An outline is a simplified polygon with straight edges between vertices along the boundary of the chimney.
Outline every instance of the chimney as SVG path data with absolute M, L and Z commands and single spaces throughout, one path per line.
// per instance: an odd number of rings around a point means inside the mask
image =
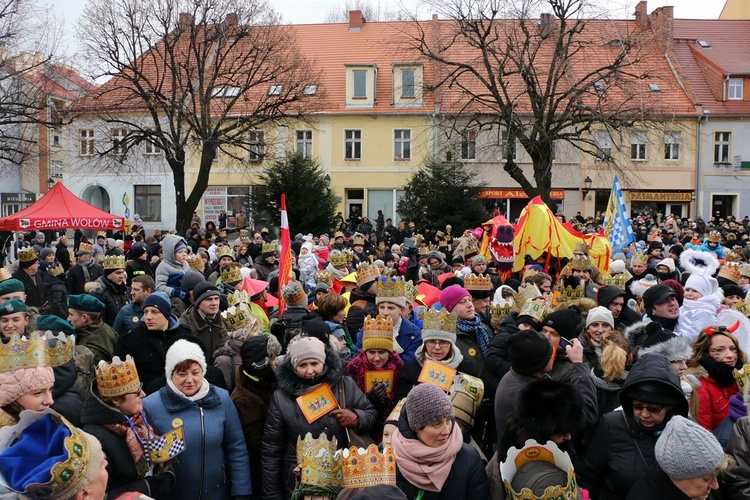
M 225 17 L 224 26 L 227 28 L 237 27 L 236 26 L 238 22 L 238 17 L 236 13 L 230 13 Z
M 674 6 L 664 6 L 654 10 L 651 15 L 651 20 L 655 36 L 665 50 L 671 50 L 673 45 L 673 26 Z
M 642 0 L 636 5 L 635 12 L 635 19 L 638 26 L 644 29 L 648 27 L 647 0 Z
M 184 30 L 191 26 L 193 23 L 193 18 L 192 14 L 188 13 L 180 13 L 179 16 L 179 20 L 178 25 L 180 29 Z
M 539 31 L 540 35 L 543 39 L 548 37 L 555 29 L 556 27 L 553 15 L 550 13 L 541 13 L 539 21 Z
M 349 32 L 356 32 L 361 31 L 364 20 L 361 10 L 349 10 Z

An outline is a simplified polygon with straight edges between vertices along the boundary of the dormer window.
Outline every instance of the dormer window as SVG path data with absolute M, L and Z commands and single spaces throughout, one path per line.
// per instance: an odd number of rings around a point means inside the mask
M 240 88 L 235 86 L 227 85 L 222 85 L 214 88 L 212 92 L 212 97 L 217 98 L 223 98 L 234 97 L 238 96 L 240 92 Z
M 728 78 L 728 91 L 727 98 L 730 100 L 743 100 L 743 94 L 744 78 Z
M 277 84 L 275 85 L 271 85 L 269 89 L 268 95 L 274 96 L 278 96 L 282 94 L 283 85 Z
M 346 74 L 347 96 L 346 107 L 373 107 L 375 103 L 377 72 L 376 66 L 372 64 L 353 64 L 347 65 Z
M 367 70 L 352 70 L 353 82 L 353 88 L 352 97 L 356 99 L 367 99 Z
M 303 94 L 305 96 L 312 96 L 317 94 L 318 86 L 318 85 L 313 84 L 304 85 Z
M 393 102 L 396 107 L 418 107 L 422 105 L 422 78 L 423 74 L 422 65 L 418 64 L 400 63 L 393 65 Z

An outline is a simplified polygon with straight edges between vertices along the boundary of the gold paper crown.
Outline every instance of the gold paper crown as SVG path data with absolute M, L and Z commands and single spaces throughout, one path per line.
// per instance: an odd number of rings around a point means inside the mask
M 738 264 L 733 262 L 725 262 L 725 264 L 721 267 L 717 277 L 722 277 L 731 281 L 738 285 L 741 278 L 741 274 L 740 269 Z
M 96 367 L 96 378 L 99 395 L 106 398 L 111 398 L 128 394 L 139 392 L 141 388 L 140 382 L 136 367 L 133 358 L 128 354 L 123 362 L 118 356 L 114 357 L 110 364 L 102 359 Z
M 299 286 L 287 286 L 282 289 L 282 294 L 286 302 L 291 303 L 299 303 L 307 299 L 307 296 L 303 289 L 301 285 Z M 293 283 L 291 281 L 290 285 Z
M 229 267 L 231 268 L 222 269 L 220 275 L 222 282 L 230 284 L 242 281 L 242 275 L 239 267 Z
M 734 369 L 733 372 L 734 377 L 740 390 L 740 393 L 743 394 L 749 378 L 750 376 L 750 364 L 745 363 L 740 370 Z
M 419 256 L 420 258 L 425 257 L 430 253 L 430 248 L 427 246 L 420 246 L 418 250 Z
M 366 284 L 374 281 L 380 274 L 380 270 L 377 266 L 366 263 L 361 263 L 357 268 L 357 282 L 358 288 Z
M 342 252 L 345 258 L 347 263 L 350 264 L 353 262 L 354 258 L 354 254 L 353 250 L 349 248 L 345 248 Z
M 464 255 L 467 256 L 474 255 L 478 253 L 478 248 L 474 243 L 470 243 L 465 247 L 464 251 Z
M 365 243 L 365 239 L 363 235 L 359 234 L 355 234 L 352 239 L 352 246 L 360 245 L 364 246 Z
M 484 291 L 492 291 L 492 282 L 490 276 L 482 274 L 482 275 L 471 274 L 465 278 L 464 285 L 465 290 Z
M 539 271 L 530 267 L 526 269 L 523 271 L 522 282 L 528 282 L 530 278 L 536 275 Z
M 643 265 L 647 265 L 648 263 L 648 258 L 649 258 L 648 254 L 642 253 L 636 253 L 632 256 L 631 261 L 631 266 L 637 263 L 639 263 Z
M 110 270 L 125 269 L 125 255 L 110 255 L 105 257 L 103 266 L 104 270 Z
M 202 257 L 198 254 L 192 254 L 187 257 L 187 261 L 191 269 L 199 269 L 203 267 L 204 266 L 204 262 Z
M 565 302 L 580 299 L 585 297 L 585 285 L 582 281 L 577 288 L 573 288 L 572 286 L 568 285 L 560 289 L 561 294 L 559 302 Z
M 589 258 L 585 256 L 574 255 L 570 260 L 569 263 L 570 268 L 574 270 L 590 270 L 592 266 L 591 262 Z
M 247 243 L 250 241 L 249 234 L 247 229 L 241 229 L 239 232 L 239 237 L 241 242 L 243 243 Z
M 43 367 L 55 367 L 66 363 L 72 359 L 75 351 L 75 344 L 74 337 L 67 338 L 63 333 L 55 335 L 51 332 L 34 331 L 28 336 L 13 335 L 6 343 L 0 343 L 0 374 L 24 368 Z
M 748 299 L 750 299 L 750 294 L 748 294 L 748 296 L 745 300 L 735 303 L 733 307 L 736 310 L 740 312 L 747 317 L 750 317 L 750 304 L 748 303 Z
M 38 258 L 35 251 L 33 247 L 27 247 L 29 248 L 19 249 L 18 254 L 19 260 L 22 262 L 28 262 L 37 260 Z
M 329 441 L 325 433 L 321 433 L 316 440 L 309 431 L 303 439 L 298 436 L 297 445 L 297 462 L 301 464 L 301 484 L 316 486 L 341 486 L 342 476 L 342 467 L 340 459 L 340 454 L 337 450 L 337 440 L 335 436 Z
M 248 326 L 252 325 L 255 318 L 250 311 L 246 303 L 240 303 L 236 306 L 232 305 L 226 310 L 221 312 L 222 321 L 225 327 L 228 332 L 234 332 Z
M 582 241 L 579 241 L 574 250 L 574 254 L 578 253 L 582 253 L 588 256 L 590 251 L 590 247 L 585 241 L 581 240 Z
M 501 298 L 491 304 L 491 314 L 492 318 L 496 321 L 501 321 L 507 317 L 512 311 L 514 304 L 514 300 L 511 296 L 507 299 Z
M 341 231 L 336 231 L 333 238 L 334 240 L 338 238 L 344 238 L 344 233 Z
M 102 237 L 106 238 L 107 236 L 107 232 L 105 231 L 97 231 L 97 239 L 98 237 Z
M 222 237 L 226 237 L 227 235 L 227 234 L 226 230 L 220 230 L 218 234 L 218 236 Z
M 383 485 L 389 485 L 396 486 L 396 457 L 390 444 L 385 445 L 382 454 L 378 449 L 377 445 L 371 443 L 366 450 L 355 447 L 344 449 L 341 453 L 343 465 L 343 487 L 349 489 L 355 489 Z
M 714 243 L 720 243 L 722 238 L 721 239 L 721 234 L 717 231 L 716 230 L 712 230 L 711 232 L 710 230 L 708 237 L 708 241 Z
M 235 253 L 233 249 L 230 246 L 224 245 L 219 248 L 219 252 L 217 253 L 217 257 L 219 260 L 223 257 L 230 257 L 233 259 L 231 260 L 236 260 Z
M 406 293 L 406 297 L 408 304 L 413 304 L 418 296 L 418 288 L 414 286 L 414 284 L 410 281 L 405 281 Z
M 376 337 L 386 337 L 392 340 L 393 336 L 393 322 L 390 316 L 386 315 L 384 316 L 378 315 L 374 318 L 369 315 L 364 319 L 363 330 L 363 336 Z
M 424 311 L 423 326 L 423 330 L 436 330 L 449 332 L 455 334 L 457 330 L 457 313 L 450 313 L 444 308 L 437 310 L 432 307 Z
M 59 262 L 52 266 L 48 267 L 47 270 L 47 274 L 51 276 L 58 276 L 64 273 L 64 269 L 60 263 Z
M 533 440 L 527 440 L 523 449 L 511 448 L 505 461 L 500 466 L 507 500 L 577 500 L 579 496 L 579 489 L 573 466 L 568 455 L 560 450 L 551 440 L 542 445 Z M 542 496 L 536 496 L 530 488 L 523 488 L 517 492 L 512 488 L 512 481 L 518 470 L 528 462 L 549 462 L 556 466 L 562 471 L 567 473 L 567 482 L 563 485 L 547 486 Z
M 229 306 L 236 306 L 242 303 L 249 304 L 251 298 L 248 292 L 241 290 L 235 290 L 234 292 L 228 295 L 227 300 Z
M 529 316 L 539 323 L 542 323 L 549 313 L 551 308 L 547 302 L 540 299 L 530 300 L 525 303 L 518 314 L 520 316 L 525 315 Z
M 0 282 L 7 280 L 12 278 L 12 274 L 9 269 L 8 269 L 4 267 L 0 269 Z
M 278 242 L 275 240 L 267 243 L 263 243 L 262 248 L 262 252 L 263 254 L 270 253 L 276 253 L 278 245 Z
M 517 304 L 522 307 L 525 303 L 531 300 L 542 296 L 541 292 L 537 286 L 537 285 L 531 282 L 528 282 L 523 284 L 519 287 L 518 292 L 514 295 L 514 299 Z
M 334 278 L 333 274 L 326 270 L 317 270 L 314 275 L 314 279 L 317 284 L 322 282 L 328 284 L 329 287 L 333 285 Z
M 406 285 L 404 280 L 394 277 L 380 277 L 377 282 L 376 291 L 377 297 L 406 297 Z
M 739 268 L 741 276 L 750 277 L 750 264 L 748 263 L 741 263 L 740 265 L 739 263 Z M 0 281 L 2 281 L 3 277 L 0 277 Z
M 725 263 L 735 263 L 739 264 L 743 257 L 742 252 L 742 248 L 736 245 L 732 250 L 725 252 Z
M 93 245 L 90 243 L 83 243 L 83 242 L 79 244 L 78 251 L 92 253 L 93 249 Z
M 631 279 L 632 279 L 632 275 L 626 270 L 624 272 L 615 275 L 607 274 L 603 276 L 603 280 L 605 285 L 609 286 L 613 286 L 618 288 L 622 290 L 625 290 L 626 283 Z
M 336 268 L 345 267 L 347 263 L 347 259 L 346 255 L 339 251 L 332 251 L 329 255 L 329 262 L 332 266 Z

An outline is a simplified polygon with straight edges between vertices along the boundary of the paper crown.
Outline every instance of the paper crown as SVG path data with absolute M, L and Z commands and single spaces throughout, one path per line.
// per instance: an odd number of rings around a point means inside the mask
M 725 251 L 725 262 L 729 263 L 730 262 L 739 264 L 743 257 L 742 251 L 742 247 L 736 246 L 729 251 Z
M 360 245 L 364 246 L 365 243 L 365 239 L 363 235 L 359 234 L 355 234 L 352 239 L 352 246 Z
M 587 256 L 575 255 L 570 259 L 569 264 L 570 268 L 574 270 L 590 270 L 592 266 L 590 259 Z
M 390 297 L 397 298 L 406 297 L 406 285 L 404 280 L 394 277 L 379 277 L 377 281 L 376 292 L 377 297 L 381 298 Z
M 631 258 L 631 266 L 635 264 L 639 264 L 646 265 L 648 264 L 648 258 L 649 258 L 648 254 L 642 253 L 635 253 Z
M 239 237 L 241 242 L 247 244 L 245 243 L 249 243 L 250 239 L 249 237 L 249 233 L 247 229 L 241 229 L 239 232 Z
M 284 300 L 288 303 L 293 304 L 297 304 L 307 299 L 307 296 L 303 289 L 301 285 L 292 285 L 296 282 L 290 282 L 290 284 L 282 288 L 282 293 Z
M 349 248 L 345 248 L 342 252 L 348 264 L 352 263 L 354 259 L 354 254 L 353 250 Z
M 7 280 L 12 278 L 12 274 L 9 269 L 8 269 L 4 267 L 0 269 L 0 282 Z
M 98 237 L 102 237 L 106 238 L 107 236 L 107 232 L 105 231 L 97 231 L 97 239 Z
M 393 352 L 393 323 L 391 317 L 378 315 L 374 318 L 369 315 L 364 319 L 362 341 L 362 350 L 366 351 L 370 349 L 382 349 Z
M 236 290 L 227 296 L 227 301 L 229 306 L 236 306 L 241 303 L 250 304 L 251 298 L 248 292 L 243 290 Z
M 455 334 L 457 329 L 457 313 L 450 313 L 444 308 L 437 310 L 432 307 L 424 311 L 423 324 L 423 330 L 436 330 L 449 332 Z
M 236 283 L 242 281 L 243 278 L 241 272 L 240 267 L 229 267 L 231 268 L 222 269 L 220 275 L 221 279 L 223 283 Z
M 405 296 L 407 300 L 407 305 L 414 303 L 418 295 L 418 288 L 414 286 L 414 284 L 410 281 L 405 281 L 406 292 Z
M 741 263 L 740 265 L 739 263 L 739 268 L 741 276 L 748 277 L 750 277 L 750 264 L 748 263 Z M 0 277 L 0 281 L 2 281 L 3 277 Z
M 588 256 L 590 251 L 590 247 L 585 241 L 581 240 L 577 244 L 574 250 L 574 255 L 577 254 L 583 254 L 587 256 Z
M 478 248 L 475 243 L 470 243 L 465 247 L 464 252 L 465 257 L 476 255 L 478 252 Z
M 731 281 L 738 285 L 742 275 L 738 264 L 733 262 L 726 262 L 720 269 L 717 277 L 722 277 Z
M 83 243 L 83 242 L 79 244 L 78 250 L 79 252 L 92 253 L 93 249 L 93 245 L 90 243 Z
M 263 254 L 272 253 L 277 253 L 278 243 L 275 239 L 274 241 L 268 242 L 263 244 L 262 247 L 262 252 Z
M 226 230 L 220 230 L 218 234 L 218 236 L 222 237 L 226 237 L 227 235 L 227 234 Z
M 714 243 L 720 243 L 722 239 L 721 234 L 716 230 L 712 230 L 711 232 L 710 230 L 708 237 L 708 241 Z
M 481 291 L 491 291 L 493 288 L 491 279 L 489 275 L 481 275 L 471 274 L 465 277 L 464 283 L 464 287 L 466 290 Z
M 430 248 L 427 246 L 420 246 L 418 250 L 418 253 L 420 258 L 425 257 L 430 253 Z
M 542 296 L 541 292 L 537 286 L 537 285 L 531 282 L 526 282 L 519 287 L 517 292 L 514 296 L 514 301 L 522 307 L 525 303 L 538 297 Z
M 43 367 L 53 367 L 62 365 L 73 359 L 75 348 L 75 342 L 74 337 L 66 337 L 62 332 L 56 335 L 51 332 L 36 331 L 27 336 L 14 335 L 5 343 L 0 343 L 0 373 L 26 368 Z
M 191 269 L 200 269 L 204 266 L 204 262 L 202 257 L 200 255 L 196 254 L 192 254 L 187 257 L 187 261 Z
M 301 464 L 301 484 L 326 487 L 340 487 L 342 482 L 342 464 L 340 458 L 341 454 L 337 450 L 338 446 L 336 436 L 329 440 L 324 432 L 315 440 L 309 431 L 302 440 L 299 436 L 297 442 L 297 462 Z
M 221 312 L 221 317 L 225 327 L 228 332 L 234 332 L 248 326 L 252 325 L 255 319 L 245 302 L 240 302 L 239 304 L 230 306 L 227 310 Z
M 733 374 L 739 388 L 741 394 L 744 394 L 745 388 L 747 386 L 750 375 L 750 364 L 745 363 L 740 370 L 734 369 Z
M 473 398 L 477 406 L 483 401 L 484 391 L 485 393 L 484 385 L 485 385 L 482 379 L 477 377 L 472 376 L 458 371 L 453 377 L 453 382 L 449 392 L 451 393 L 459 391 L 465 392 Z
M 341 231 L 335 231 L 334 234 L 333 238 L 334 240 L 338 238 L 344 238 L 344 233 Z
M 59 262 L 54 265 L 47 268 L 47 274 L 51 276 L 58 276 L 64 273 L 64 269 L 60 263 Z
M 539 271 L 530 267 L 529 267 L 524 270 L 522 277 L 522 282 L 528 282 L 530 278 L 534 276 L 539 273 Z
M 490 307 L 492 319 L 496 321 L 501 321 L 511 314 L 515 302 L 511 296 L 507 300 L 501 297 L 494 301 L 493 301 Z
M 357 282 L 358 288 L 366 284 L 374 281 L 380 274 L 380 270 L 377 266 L 366 263 L 361 263 L 357 268 Z
M 99 395 L 106 398 L 111 398 L 137 392 L 141 390 L 141 385 L 135 364 L 133 358 L 128 354 L 123 362 L 118 356 L 114 357 L 110 364 L 103 360 L 96 366 L 96 378 Z
M 549 304 L 544 300 L 540 299 L 536 299 L 525 302 L 518 314 L 520 316 L 525 315 L 529 316 L 539 323 L 542 323 L 550 312 L 551 308 Z
M 566 286 L 560 288 L 560 293 L 559 302 L 565 302 L 580 299 L 585 297 L 585 285 L 583 281 L 581 281 L 578 287 L 575 288 L 569 285 L 564 285 Z
M 34 261 L 38 259 L 38 257 L 33 247 L 29 247 L 27 248 L 19 249 L 18 253 L 18 257 L 21 262 L 29 262 Z
M 632 276 L 626 269 L 623 273 L 615 274 L 616 275 L 607 274 L 603 276 L 603 280 L 605 285 L 609 286 L 613 286 L 625 291 L 626 284 L 631 278 L 632 280 Z
M 572 462 L 568 454 L 560 450 L 552 440 L 543 445 L 532 439 L 526 441 L 524 447 L 520 449 L 514 447 L 509 450 L 505 461 L 500 464 L 501 475 L 508 500 L 578 500 L 578 486 Z M 516 473 L 525 465 L 533 462 L 546 462 L 557 467 L 567 474 L 567 484 L 558 486 L 547 486 L 542 496 L 536 496 L 529 488 L 523 488 L 517 493 L 511 485 Z
M 328 284 L 329 287 L 333 285 L 334 278 L 333 274 L 326 270 L 317 270 L 314 275 L 314 279 L 317 284 L 322 282 Z
M 370 444 L 367 449 L 354 447 L 342 450 L 341 455 L 343 466 L 343 487 L 349 489 L 356 489 L 382 485 L 389 485 L 396 486 L 396 457 L 390 444 L 385 445 L 382 454 L 375 444 Z
M 222 257 L 229 257 L 233 260 L 236 260 L 235 253 L 231 246 L 223 245 L 219 248 L 217 255 L 217 257 L 220 261 Z
M 104 270 L 112 270 L 125 269 L 125 255 L 110 255 L 105 257 L 103 266 Z
M 345 267 L 347 263 L 346 255 L 339 251 L 332 251 L 329 255 L 329 262 L 332 266 L 336 268 Z

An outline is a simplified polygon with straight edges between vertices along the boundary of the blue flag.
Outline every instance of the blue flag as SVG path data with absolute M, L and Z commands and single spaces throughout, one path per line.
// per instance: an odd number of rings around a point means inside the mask
M 630 219 L 627 214 L 627 209 L 625 205 L 617 174 L 615 174 L 612 189 L 605 214 L 604 225 L 604 231 L 612 247 L 612 254 L 619 252 L 634 241 L 635 239 Z

